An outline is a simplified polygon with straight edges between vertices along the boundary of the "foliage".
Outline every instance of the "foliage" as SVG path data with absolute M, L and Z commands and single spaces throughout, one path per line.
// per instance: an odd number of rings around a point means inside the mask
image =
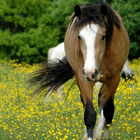
M 13 59 L 17 58 L 21 61 L 32 62 L 37 62 L 43 60 L 41 59 L 46 59 L 48 48 L 54 46 L 58 44 L 58 42 L 60 31 L 59 25 L 54 23 L 52 18 L 51 11 L 54 7 L 51 1 L 52 0 L 40 0 L 42 1 L 34 0 L 1 0 L 0 3 L 0 21 L 1 19 L 0 26 L 0 46 L 1 50 L 0 52 L 0 56 L 1 60 L 4 55 L 7 57 Z
M 91 3 L 97 0 L 68 0 L 70 1 L 62 0 L 40 0 L 42 1 L 34 0 L 0 0 L 0 59 L 7 60 L 13 59 L 17 59 L 21 62 L 24 61 L 28 63 L 41 62 L 47 59 L 47 53 L 50 48 L 55 46 L 64 41 L 64 38 L 67 26 L 75 5 L 77 4 L 81 5 L 85 3 Z M 129 55 L 131 59 L 139 56 L 138 52 L 140 51 L 139 44 L 140 36 L 138 36 L 140 29 L 139 23 L 140 7 L 139 5 L 140 3 L 138 0 L 133 1 L 131 0 L 127 0 L 123 1 L 119 0 L 105 0 L 110 4 L 120 13 L 123 19 L 125 26 L 128 31 L 131 40 L 130 55 Z
M 118 0 L 113 0 L 112 4 L 111 4 L 114 9 L 121 15 L 124 23 L 124 25 L 126 28 L 128 32 L 130 39 L 130 50 L 129 57 L 130 59 L 137 58 L 140 56 L 139 54 L 140 50 L 140 20 L 140 1 L 138 0 L 124 0 L 126 1 Z

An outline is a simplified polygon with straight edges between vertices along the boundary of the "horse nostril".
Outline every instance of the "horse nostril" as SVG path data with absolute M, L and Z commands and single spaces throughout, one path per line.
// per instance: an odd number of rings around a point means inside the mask
M 82 70 L 83 75 L 85 75 L 85 69 Z
M 96 76 L 98 75 L 98 72 L 96 68 L 93 75 L 92 73 L 92 77 L 93 79 L 97 77 Z
M 89 77 L 86 78 L 87 81 L 91 81 Z

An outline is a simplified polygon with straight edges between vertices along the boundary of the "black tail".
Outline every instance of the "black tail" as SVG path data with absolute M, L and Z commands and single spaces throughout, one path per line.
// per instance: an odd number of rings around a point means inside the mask
M 46 91 L 46 95 L 50 92 L 52 92 L 56 90 L 62 85 L 74 76 L 74 73 L 65 56 L 62 60 L 55 59 L 57 60 L 55 61 L 45 62 L 40 65 L 41 69 L 38 70 L 32 73 L 31 74 L 32 79 L 29 79 L 27 83 L 29 83 L 30 87 L 34 85 L 38 85 L 38 87 L 35 91 L 34 94 L 38 94 L 39 93 L 45 89 Z

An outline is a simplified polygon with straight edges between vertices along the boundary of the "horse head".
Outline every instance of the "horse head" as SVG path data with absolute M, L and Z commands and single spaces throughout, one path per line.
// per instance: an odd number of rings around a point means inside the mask
M 77 36 L 79 41 L 80 47 L 81 53 L 82 51 L 84 61 L 83 74 L 87 81 L 95 81 L 99 79 L 101 75 L 100 76 L 99 68 L 100 70 L 100 65 L 102 61 L 105 52 L 106 42 L 106 32 L 105 23 L 106 17 L 108 13 L 107 7 L 104 5 L 102 5 L 99 12 L 100 17 L 99 18 L 99 23 L 96 22 L 98 21 L 93 22 L 94 20 L 79 28 L 78 34 Z M 74 10 L 75 12 L 75 14 L 79 21 L 78 22 L 82 24 L 82 22 L 85 22 L 85 20 L 89 20 L 84 16 L 86 16 L 86 12 L 77 5 L 76 5 Z M 98 19 L 94 19 L 97 20 L 98 20 Z

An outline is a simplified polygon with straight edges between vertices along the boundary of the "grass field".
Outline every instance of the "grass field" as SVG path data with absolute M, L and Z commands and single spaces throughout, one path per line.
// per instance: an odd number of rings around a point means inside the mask
M 24 63 L 18 64 L 14 60 L 7 63 L 0 61 L 0 124 L 0 140 L 49 140 L 78 140 L 82 139 L 82 133 L 85 126 L 83 120 L 84 110 L 81 103 L 77 86 L 74 86 L 66 99 L 66 92 L 69 86 L 70 80 L 65 86 L 63 92 L 63 97 L 61 98 L 53 92 L 52 96 L 49 99 L 45 105 L 43 102 L 43 95 L 37 96 L 32 98 L 31 94 L 33 93 L 34 88 L 28 89 L 27 91 L 25 84 L 26 79 L 26 75 L 36 69 L 37 65 L 30 66 Z M 140 59 L 131 62 L 131 67 L 135 72 L 135 77 L 137 82 L 131 81 L 126 82 L 122 79 L 116 93 L 115 100 L 115 114 L 113 119 L 113 123 L 111 127 L 112 133 L 112 140 L 140 140 L 140 73 Z M 94 97 L 93 102 L 97 112 L 99 112 L 98 108 L 97 95 L 97 89 L 94 93 Z

